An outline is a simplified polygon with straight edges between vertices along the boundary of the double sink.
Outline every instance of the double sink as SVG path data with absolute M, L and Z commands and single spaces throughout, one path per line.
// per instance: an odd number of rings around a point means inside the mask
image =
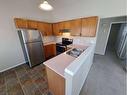
M 71 56 L 76 58 L 81 55 L 81 53 L 85 51 L 85 49 L 82 49 L 75 48 L 71 49 L 71 50 L 66 52 L 66 54 L 70 55 Z

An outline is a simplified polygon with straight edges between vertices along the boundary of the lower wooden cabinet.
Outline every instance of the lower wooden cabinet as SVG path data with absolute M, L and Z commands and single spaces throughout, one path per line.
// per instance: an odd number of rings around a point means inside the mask
M 44 46 L 45 58 L 47 60 L 55 56 L 56 56 L 56 44 L 49 44 Z
M 47 77 L 48 81 L 49 91 L 54 95 L 65 95 L 65 78 L 63 78 L 63 77 L 59 75 L 55 72 L 49 68 L 47 66 L 46 69 Z

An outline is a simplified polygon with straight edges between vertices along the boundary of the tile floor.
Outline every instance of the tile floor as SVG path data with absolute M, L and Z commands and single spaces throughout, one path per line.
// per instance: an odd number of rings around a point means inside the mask
M 29 68 L 27 64 L 23 64 L 25 65 L 22 65 L 13 69 L 7 71 L 0 74 L 0 95 L 48 95 L 48 88 L 46 74 L 44 66 L 42 65 L 37 66 L 31 69 Z
M 125 77 L 127 75 L 120 64 L 120 62 L 113 52 L 108 52 L 105 56 L 97 55 L 94 56 L 94 62 L 91 69 L 89 73 L 86 81 L 84 85 L 80 94 L 81 95 L 126 95 L 125 90 L 126 90 L 126 86 Z M 46 76 L 45 68 L 42 64 L 31 69 L 26 65 L 25 64 L 0 74 L 0 95 L 48 95 L 48 88 Z

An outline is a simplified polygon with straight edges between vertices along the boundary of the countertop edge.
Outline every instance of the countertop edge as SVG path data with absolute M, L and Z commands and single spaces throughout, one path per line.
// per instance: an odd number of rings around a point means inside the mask
M 50 69 L 62 77 L 65 78 L 65 76 L 64 76 L 52 68 L 46 64 L 45 65 L 45 61 L 43 64 Z

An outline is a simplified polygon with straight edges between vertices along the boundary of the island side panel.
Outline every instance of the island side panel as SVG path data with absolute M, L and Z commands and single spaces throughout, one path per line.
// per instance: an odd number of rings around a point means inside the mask
M 49 89 L 52 94 L 55 95 L 65 95 L 65 79 L 61 76 L 57 74 L 57 73 L 50 69 L 51 68 L 46 67 L 47 76 Z

